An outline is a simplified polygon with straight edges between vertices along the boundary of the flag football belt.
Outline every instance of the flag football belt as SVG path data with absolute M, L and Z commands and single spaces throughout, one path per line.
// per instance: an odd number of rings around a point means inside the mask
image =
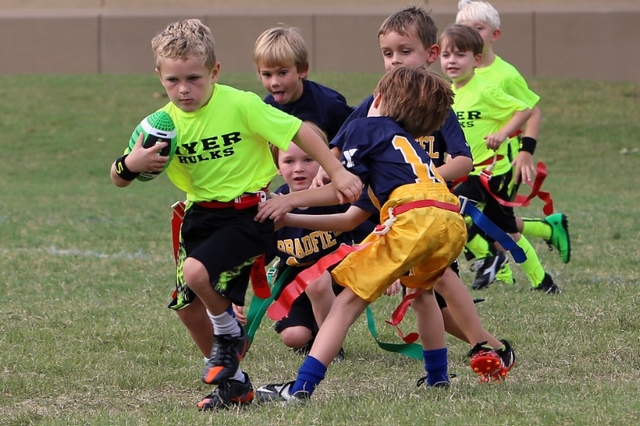
M 529 205 L 531 200 L 536 197 L 540 198 L 544 202 L 543 211 L 547 216 L 554 213 L 553 201 L 549 192 L 541 191 L 542 185 L 547 176 L 547 172 L 546 165 L 542 162 L 538 162 L 537 164 L 535 177 L 533 183 L 526 182 L 531 188 L 529 196 L 520 195 L 516 195 L 513 201 L 507 201 L 492 192 L 490 187 L 489 182 L 492 177 L 493 163 L 484 169 L 479 175 L 480 181 L 485 190 L 501 205 L 507 207 L 525 207 Z
M 528 196 L 516 194 L 513 201 L 504 200 L 493 192 L 490 187 L 489 182 L 492 177 L 493 170 L 497 162 L 503 159 L 504 155 L 494 155 L 493 157 L 474 165 L 474 167 L 480 167 L 487 166 L 480 172 L 479 179 L 484 189 L 501 205 L 507 207 L 524 207 L 529 206 L 531 200 L 537 197 L 544 202 L 543 211 L 547 216 L 554 213 L 553 201 L 549 192 L 541 191 L 542 185 L 547 176 L 547 172 L 546 165 L 542 162 L 538 162 L 536 166 L 536 173 L 533 183 L 526 183 L 532 188 Z M 452 185 L 454 187 L 468 179 L 468 175 L 454 181 Z
M 196 204 L 202 207 L 211 209 L 234 208 L 238 210 L 246 209 L 257 205 L 262 202 L 266 201 L 268 198 L 268 189 L 266 188 L 254 193 L 247 193 L 243 194 L 231 201 L 226 202 L 214 201 L 206 201 L 196 202 Z
M 396 220 L 396 216 L 416 208 L 434 207 L 458 213 L 460 208 L 454 204 L 429 199 L 427 200 L 419 200 L 395 206 L 388 209 L 389 218 L 384 223 L 377 225 L 372 233 L 378 235 L 385 235 L 391 228 L 391 227 Z
M 342 260 L 350 253 L 362 249 L 369 244 L 351 246 L 347 245 L 342 245 L 334 252 L 323 257 L 310 267 L 300 273 L 296 277 L 283 291 L 273 305 L 268 309 L 267 314 L 272 320 L 277 321 L 287 315 L 294 300 L 305 290 L 307 286 L 321 275 L 330 267 L 338 263 Z M 396 216 L 416 208 L 435 207 L 458 213 L 459 209 L 458 205 L 429 199 L 430 200 L 419 200 L 395 206 L 389 208 L 389 217 L 382 225 L 378 225 L 372 233 L 378 235 L 383 235 L 387 233 L 396 220 Z

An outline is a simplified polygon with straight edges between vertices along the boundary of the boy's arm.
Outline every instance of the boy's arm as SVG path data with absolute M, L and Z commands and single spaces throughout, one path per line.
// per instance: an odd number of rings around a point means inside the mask
M 497 150 L 504 141 L 511 135 L 516 133 L 524 125 L 531 115 L 531 110 L 528 108 L 520 111 L 516 111 L 511 118 L 498 132 L 485 136 L 486 144 L 487 148 Z
M 453 158 L 449 156 L 447 160 L 444 164 L 437 168 L 437 170 L 444 180 L 448 182 L 451 182 L 468 175 L 473 169 L 473 161 L 471 157 L 459 156 Z
M 514 172 L 515 183 L 526 182 L 531 182 L 535 175 L 536 168 L 534 164 L 533 156 L 533 152 L 530 152 L 525 149 L 520 149 L 512 164 Z M 522 138 L 532 138 L 534 146 L 537 139 L 541 121 L 541 111 L 537 105 L 532 108 L 531 116 L 526 123 Z M 532 148 L 527 148 L 532 151 Z
M 321 231 L 337 231 L 348 232 L 353 230 L 358 226 L 366 221 L 371 215 L 371 213 L 356 206 L 350 206 L 346 212 L 342 213 L 319 215 L 291 214 L 287 214 L 278 219 L 284 226 L 295 227 Z
M 328 206 L 338 204 L 338 199 L 337 192 L 334 187 L 334 182 L 322 187 L 293 192 L 286 195 L 278 196 L 272 198 L 258 205 L 258 212 L 254 220 L 261 222 L 269 218 L 274 220 L 280 216 L 289 212 L 297 207 Z
M 303 123 L 301 127 L 294 137 L 293 142 L 309 155 L 317 161 L 330 177 L 339 203 L 352 202 L 358 199 L 362 190 L 362 183 L 359 177 L 346 170 L 322 140 L 310 127 Z
M 111 166 L 110 175 L 112 182 L 119 187 L 128 187 L 140 172 L 161 172 L 169 158 L 168 156 L 160 156 L 159 152 L 167 145 L 167 141 L 155 145 L 149 148 L 142 147 L 145 135 L 142 131 L 130 153 L 118 158 Z

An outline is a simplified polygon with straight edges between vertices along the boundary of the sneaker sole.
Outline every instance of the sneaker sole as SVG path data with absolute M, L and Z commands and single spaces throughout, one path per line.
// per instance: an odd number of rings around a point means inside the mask
M 230 369 L 227 369 L 223 366 L 216 366 L 209 369 L 205 375 L 203 375 L 202 380 L 204 383 L 209 384 L 218 385 L 225 381 L 230 379 L 236 371 L 231 372 Z M 223 375 L 221 375 L 226 369 L 227 373 Z
M 489 354 L 487 355 L 480 355 L 475 357 L 470 361 L 470 365 L 473 371 L 481 377 L 480 381 L 489 381 L 489 378 L 496 376 L 502 376 L 504 368 L 501 360 L 498 355 Z
M 210 399 L 202 400 L 197 404 L 199 411 L 213 411 L 223 409 L 227 409 L 232 406 L 237 406 L 242 407 L 248 405 L 252 403 L 254 399 L 254 392 L 252 391 L 249 393 L 238 397 L 231 400 L 231 404 L 227 405 L 223 404 L 219 406 L 210 406 L 207 404 L 211 401 Z

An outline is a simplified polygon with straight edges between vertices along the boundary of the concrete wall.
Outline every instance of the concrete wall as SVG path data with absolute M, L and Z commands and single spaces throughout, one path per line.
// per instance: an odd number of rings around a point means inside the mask
M 253 71 L 251 56 L 254 41 L 262 31 L 281 22 L 300 28 L 311 52 L 311 70 L 321 72 L 379 72 L 383 68 L 376 36 L 380 24 L 390 12 L 387 8 L 373 7 L 366 10 L 342 8 L 306 9 L 247 9 L 241 10 L 212 8 L 164 9 L 83 8 L 52 10 L 0 9 L 0 75 L 32 73 L 142 73 L 154 71 L 149 40 L 170 22 L 187 17 L 198 17 L 211 27 L 216 40 L 220 60 L 225 71 Z M 503 36 L 495 45 L 496 52 L 519 68 L 525 76 L 573 78 L 607 81 L 640 81 L 640 2 L 623 5 L 595 7 L 580 9 L 543 8 L 535 10 L 506 9 L 501 12 Z M 455 9 L 442 8 L 431 12 L 439 28 L 443 29 L 454 21 Z

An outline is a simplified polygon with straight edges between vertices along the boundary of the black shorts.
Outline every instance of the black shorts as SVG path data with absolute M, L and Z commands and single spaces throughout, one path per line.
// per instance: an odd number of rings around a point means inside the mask
M 511 234 L 519 232 L 518 231 L 513 208 L 500 205 L 488 191 L 483 186 L 480 180 L 479 176 L 469 176 L 467 180 L 454 188 L 454 194 L 458 196 L 464 196 L 474 203 L 481 203 L 485 205 L 482 211 L 484 215 L 504 231 Z M 493 194 L 505 200 L 510 200 L 515 189 L 511 186 L 512 178 L 512 170 L 502 175 L 494 176 L 489 180 L 489 186 Z
M 254 221 L 258 206 L 238 211 L 234 208 L 212 209 L 193 205 L 186 211 L 181 230 L 181 239 L 178 257 L 176 292 L 176 299 L 168 306 L 173 309 L 180 309 L 192 301 L 195 295 L 185 284 L 182 273 L 182 265 L 188 256 L 196 259 L 204 265 L 209 275 L 214 290 L 238 306 L 243 306 L 253 261 L 275 243 L 275 237 L 273 221 L 267 220 L 262 223 Z

